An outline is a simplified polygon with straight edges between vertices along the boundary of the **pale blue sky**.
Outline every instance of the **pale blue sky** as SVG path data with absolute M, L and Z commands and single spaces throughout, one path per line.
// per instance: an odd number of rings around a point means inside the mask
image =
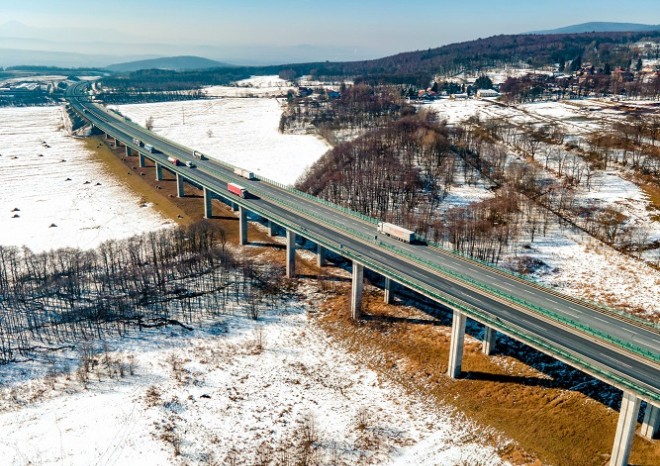
M 499 34 L 506 34 L 553 28 L 593 21 L 638 22 L 648 24 L 660 24 L 660 5 L 658 0 L 490 0 L 406 0 L 402 1 L 384 0 L 326 0 L 322 1 L 304 0 L 191 0 L 185 1 L 163 0 L 0 0 L 0 24 L 13 20 L 35 27 L 95 28 L 112 29 L 131 36 L 130 42 L 225 46 L 265 45 L 278 46 L 310 45 L 317 46 L 335 46 L 367 50 L 375 57 L 403 51 L 430 48 L 454 42 Z M 66 40 L 83 40 L 71 29 Z M 91 39 L 107 41 L 106 35 L 100 32 Z M 86 34 L 84 40 L 90 40 L 90 35 Z

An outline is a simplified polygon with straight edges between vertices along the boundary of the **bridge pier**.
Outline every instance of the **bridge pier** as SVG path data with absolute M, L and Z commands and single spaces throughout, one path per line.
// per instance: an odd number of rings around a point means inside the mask
M 654 439 L 657 435 L 660 427 L 660 407 L 655 406 L 649 403 L 647 403 L 644 417 L 640 433 L 642 436 L 650 440 Z
M 491 355 L 495 345 L 496 339 L 495 341 L 496 332 L 494 329 L 486 325 L 484 331 L 482 346 L 482 352 L 487 355 Z
M 325 249 L 319 244 L 317 244 L 317 265 L 319 268 L 325 266 L 327 262 L 326 260 Z
M 143 154 L 139 153 L 138 152 L 139 162 L 139 166 L 140 168 L 144 168 L 146 165 L 145 161 L 145 157 Z M 127 145 L 126 150 L 127 148 L 127 155 L 130 155 L 130 151 Z
M 640 399 L 633 394 L 624 391 L 621 406 L 610 462 L 610 466 L 627 466 L 631 447 L 635 431 L 640 404 Z
M 287 278 L 295 278 L 295 262 L 296 240 L 296 233 L 292 231 L 287 229 L 286 234 L 286 274 Z
M 272 237 L 276 236 L 276 231 L 277 225 L 273 222 L 270 220 L 268 220 L 268 236 L 270 237 Z
M 176 175 L 177 189 L 177 197 L 181 198 L 186 196 L 185 195 L 183 182 L 184 184 L 184 177 L 181 175 L 177 173 Z
M 384 290 L 384 301 L 387 305 L 392 303 L 392 282 L 390 278 L 389 277 L 385 277 Z
M 353 320 L 360 320 L 362 313 L 361 308 L 363 289 L 364 269 L 363 265 L 353 260 L 352 265 L 352 280 L 351 303 L 351 316 Z
M 247 210 L 243 207 L 239 205 L 239 229 L 240 245 L 244 245 L 248 244 L 248 238 L 247 225 L 248 227 L 247 218 Z
M 237 212 L 235 211 L 239 211 L 239 205 L 233 202 L 231 202 L 232 211 Z
M 448 371 L 448 376 L 452 378 L 456 378 L 461 374 L 464 344 L 466 321 L 466 315 L 457 310 L 453 310 L 452 328 L 451 335 L 449 360 Z
M 155 162 L 155 167 L 156 179 L 157 181 L 161 181 L 163 180 L 162 165 L 157 162 Z
M 125 154 L 127 157 L 130 156 L 131 152 L 129 147 L 128 146 L 127 144 L 125 147 Z
M 203 188 L 204 200 L 204 217 L 205 219 L 209 219 L 213 217 L 212 197 L 212 193 L 205 187 Z

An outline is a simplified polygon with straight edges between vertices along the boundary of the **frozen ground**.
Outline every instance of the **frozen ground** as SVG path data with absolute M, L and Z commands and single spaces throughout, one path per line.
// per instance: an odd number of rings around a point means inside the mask
M 554 223 L 544 236 L 537 229 L 533 243 L 528 232 L 517 242 L 511 245 L 504 255 L 503 263 L 513 266 L 524 255 L 544 262 L 546 266 L 535 275 L 537 279 L 570 295 L 578 296 L 644 315 L 656 321 L 660 318 L 660 273 L 637 260 L 625 256 L 582 233 L 568 228 L 561 229 Z M 612 109 L 607 103 L 596 101 L 543 102 L 504 107 L 481 100 L 452 101 L 443 99 L 423 107 L 435 109 L 442 118 L 455 125 L 475 116 L 484 121 L 491 118 L 515 124 L 536 124 L 556 122 L 562 124 L 570 134 L 587 134 L 602 127 L 603 121 L 624 116 L 622 111 Z M 646 235 L 646 243 L 660 238 L 660 222 L 652 220 L 658 211 L 651 207 L 648 195 L 637 185 L 625 179 L 625 170 L 612 164 L 607 172 L 595 171 L 590 190 L 580 189 L 576 194 L 576 201 L 582 204 L 613 208 L 627 217 L 626 225 L 638 226 L 637 234 Z M 458 178 L 441 207 L 463 206 L 493 196 L 485 186 L 464 186 Z M 648 252 L 645 257 L 653 262 L 657 256 L 657 250 Z M 585 263 L 591 264 L 587 269 Z
M 109 358 L 132 364 L 134 375 L 127 369 L 123 377 L 110 378 L 100 369 L 92 373 L 88 389 L 84 389 L 74 374 L 56 374 L 31 380 L 25 375 L 0 389 L 0 455 L 5 465 L 72 465 L 111 464 L 132 465 L 255 464 L 258 458 L 282 458 L 286 451 L 291 459 L 306 454 L 313 455 L 323 464 L 344 465 L 367 464 L 429 465 L 470 464 L 494 465 L 503 464 L 493 448 L 478 443 L 484 432 L 458 415 L 408 393 L 357 364 L 321 331 L 310 325 L 301 306 L 264 317 L 259 323 L 235 315 L 190 334 L 168 329 L 110 342 Z M 5 380 L 18 372 L 10 366 L 0 369 Z M 311 439 L 313 447 L 306 449 L 304 439 Z
M 286 96 L 287 91 L 295 87 L 291 82 L 282 79 L 275 75 L 270 76 L 254 76 L 248 79 L 237 81 L 234 86 L 211 86 L 204 88 L 205 93 L 211 97 L 273 97 Z
M 92 248 L 108 239 L 123 238 L 171 224 L 150 207 L 141 207 L 140 200 L 117 181 L 103 172 L 103 167 L 86 148 L 83 141 L 69 137 L 63 128 L 63 110 L 57 107 L 0 108 L 0 171 L 3 175 L 0 187 L 0 245 L 26 246 L 37 252 L 62 247 Z
M 278 131 L 281 109 L 276 99 L 258 98 L 223 98 L 210 100 L 120 106 L 119 111 L 143 126 L 149 117 L 153 117 L 155 132 L 181 144 L 201 151 L 208 156 L 252 171 L 273 180 L 286 184 L 293 184 L 302 172 L 331 148 L 325 141 L 315 135 L 299 135 L 283 134 Z

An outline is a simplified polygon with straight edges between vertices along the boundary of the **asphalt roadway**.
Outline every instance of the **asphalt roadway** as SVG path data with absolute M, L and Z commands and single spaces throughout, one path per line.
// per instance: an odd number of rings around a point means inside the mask
M 406 244 L 377 233 L 375 225 L 314 200 L 269 183 L 239 177 L 229 168 L 210 160 L 199 160 L 192 157 L 192 150 L 164 139 L 104 108 L 88 103 L 86 97 L 70 95 L 69 100 L 75 110 L 93 123 L 101 130 L 120 140 L 133 150 L 138 150 L 167 169 L 182 174 L 187 181 L 243 206 L 247 209 L 292 229 L 306 238 L 379 272 L 436 300 L 461 305 L 469 316 L 622 389 L 635 393 L 642 399 L 656 404 L 660 403 L 660 332 L 656 329 L 534 284 L 443 250 L 418 244 Z M 227 182 L 234 182 L 247 188 L 251 195 L 248 199 L 241 199 L 227 191 Z M 132 142 L 134 137 L 157 148 L 161 153 L 147 153 Z M 174 166 L 166 160 L 169 155 L 183 161 L 192 160 L 197 167 Z M 534 306 L 547 310 L 540 313 Z

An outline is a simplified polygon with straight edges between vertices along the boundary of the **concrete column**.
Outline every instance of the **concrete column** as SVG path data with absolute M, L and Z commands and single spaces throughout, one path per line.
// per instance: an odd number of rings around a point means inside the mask
M 495 338 L 496 332 L 492 327 L 486 326 L 484 331 L 484 335 L 482 345 L 482 352 L 487 355 L 490 355 L 495 345 Z
M 155 162 L 155 166 L 156 178 L 157 181 L 161 181 L 163 180 L 162 165 L 157 162 Z
M 268 233 L 269 237 L 273 237 L 276 236 L 276 231 L 277 226 L 275 223 L 270 220 L 268 220 Z
M 640 399 L 634 395 L 624 391 L 621 406 L 620 413 L 617 425 L 612 453 L 610 461 L 610 466 L 627 466 L 631 447 L 636 425 L 640 404 Z
M 239 229 L 240 245 L 245 245 L 248 243 L 247 220 L 247 211 L 244 207 L 239 207 Z
M 239 211 L 239 205 L 233 202 L 231 203 L 232 209 L 234 212 Z
M 385 276 L 384 293 L 384 301 L 387 305 L 392 303 L 392 282 L 390 278 L 386 277 Z
M 113 147 L 117 148 L 118 146 L 118 140 L 116 138 L 112 138 L 113 143 Z
M 212 193 L 205 187 L 203 188 L 204 198 L 204 218 L 209 219 L 213 217 L 212 200 Z
M 359 320 L 362 314 L 361 309 L 363 286 L 364 266 L 354 261 L 352 262 L 352 283 L 351 306 L 351 316 L 353 320 Z
M 640 433 L 642 436 L 650 440 L 654 439 L 657 435 L 659 430 L 660 424 L 660 407 L 655 406 L 647 403 L 644 417 Z
M 146 165 L 145 161 L 145 157 L 143 154 L 139 153 L 139 167 L 144 168 Z M 130 150 L 126 146 L 127 152 L 131 152 L 130 151 Z M 127 155 L 129 155 L 131 154 L 127 153 Z
M 296 233 L 290 230 L 286 230 L 286 274 L 288 278 L 295 278 L 295 263 L 296 237 Z
M 184 188 L 184 177 L 181 175 L 177 173 L 176 175 L 177 189 L 177 197 L 182 198 L 180 197 L 185 197 Z
M 130 156 L 130 148 L 127 146 L 125 146 L 125 154 L 127 157 Z
M 463 353 L 466 321 L 466 316 L 457 310 L 453 310 L 453 316 L 451 337 L 448 372 L 448 376 L 452 378 L 456 378 L 460 375 L 461 371 Z
M 318 267 L 322 267 L 326 265 L 326 261 L 325 250 L 320 244 L 317 244 L 317 265 Z

